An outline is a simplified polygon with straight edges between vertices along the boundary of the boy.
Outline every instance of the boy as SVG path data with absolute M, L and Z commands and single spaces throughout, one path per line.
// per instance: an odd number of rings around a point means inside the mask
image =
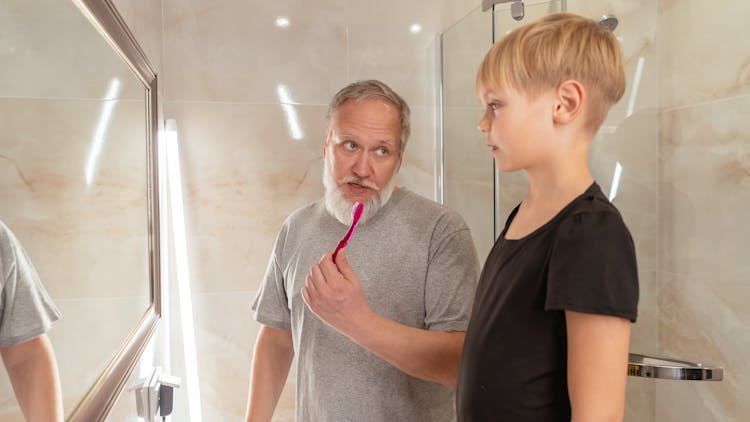
M 623 96 L 625 82 L 622 53 L 613 34 L 587 18 L 560 12 L 514 30 L 491 48 L 478 70 L 477 89 L 485 110 L 479 124 L 499 170 L 507 172 L 526 170 L 530 186 L 523 202 L 512 211 L 483 268 L 463 349 L 457 388 L 458 421 L 618 421 L 623 419 L 630 330 L 630 322 L 636 320 L 638 293 L 637 271 L 633 241 L 617 209 L 609 202 L 593 179 L 588 168 L 589 145 L 611 106 Z

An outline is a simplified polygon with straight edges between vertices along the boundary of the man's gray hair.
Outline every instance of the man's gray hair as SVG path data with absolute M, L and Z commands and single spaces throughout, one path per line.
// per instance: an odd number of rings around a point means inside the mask
M 328 128 L 331 126 L 333 114 L 347 101 L 352 99 L 358 102 L 374 98 L 383 100 L 391 104 L 396 107 L 400 115 L 401 123 L 401 138 L 400 153 L 403 153 L 405 147 L 410 135 L 410 109 L 408 105 L 399 95 L 383 82 L 376 80 L 362 80 L 350 84 L 339 91 L 330 102 L 326 117 Z

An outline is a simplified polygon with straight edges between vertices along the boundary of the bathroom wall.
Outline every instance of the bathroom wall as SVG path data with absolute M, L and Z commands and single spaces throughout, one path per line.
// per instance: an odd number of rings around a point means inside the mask
M 723 382 L 656 382 L 656 421 L 745 421 L 750 413 L 750 364 L 747 359 L 750 346 L 750 263 L 748 255 L 750 192 L 750 47 L 745 38 L 750 3 L 727 0 L 708 2 L 694 0 L 676 1 L 659 0 L 658 5 L 657 47 L 659 58 L 660 135 L 659 142 L 659 247 L 658 344 L 659 354 L 719 365 L 725 369 Z
M 321 0 L 317 1 L 164 0 L 164 63 L 166 86 L 165 118 L 175 118 L 179 127 L 187 233 L 202 412 L 204 420 L 238 420 L 244 414 L 253 346 L 259 325 L 252 320 L 250 305 L 263 275 L 275 236 L 287 213 L 322 196 L 322 147 L 326 106 L 332 95 L 350 81 L 378 77 L 402 94 L 411 106 L 413 130 L 399 178 L 400 185 L 433 198 L 434 193 L 436 110 L 436 35 L 478 5 L 479 1 L 432 0 L 408 1 Z M 277 410 L 276 421 L 294 419 L 294 378 L 290 378 Z M 276 26 L 275 19 L 284 16 L 290 21 L 286 28 Z M 411 33 L 410 26 L 420 23 L 422 32 Z

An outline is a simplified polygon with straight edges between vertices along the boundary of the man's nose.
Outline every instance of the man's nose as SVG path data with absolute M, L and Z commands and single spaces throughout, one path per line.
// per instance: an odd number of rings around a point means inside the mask
M 371 159 L 366 151 L 361 151 L 353 165 L 353 171 L 357 177 L 366 178 L 372 175 Z

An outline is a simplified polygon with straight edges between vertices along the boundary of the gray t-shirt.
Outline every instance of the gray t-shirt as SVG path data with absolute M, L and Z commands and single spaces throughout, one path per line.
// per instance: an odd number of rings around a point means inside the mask
M 35 270 L 19 241 L 5 224 L 0 221 L 0 275 L 2 279 L 0 283 L 0 346 L 7 347 L 27 341 L 48 331 L 54 321 L 60 318 L 60 314 L 43 287 Z
M 391 421 L 428 422 L 454 421 L 454 392 L 445 386 L 411 377 L 353 342 L 324 323 L 307 308 L 300 293 L 310 269 L 326 252 L 331 252 L 348 229 L 325 210 L 321 200 L 291 214 L 281 228 L 263 282 L 252 307 L 256 321 L 268 326 L 291 330 L 297 365 L 297 397 L 296 418 L 298 422 Z M 466 331 L 479 270 L 477 254 L 467 225 L 457 213 L 405 189 L 395 191 L 389 202 L 367 222 L 358 226 L 346 249 L 347 260 L 361 281 L 369 306 L 380 315 L 407 326 L 436 331 Z

